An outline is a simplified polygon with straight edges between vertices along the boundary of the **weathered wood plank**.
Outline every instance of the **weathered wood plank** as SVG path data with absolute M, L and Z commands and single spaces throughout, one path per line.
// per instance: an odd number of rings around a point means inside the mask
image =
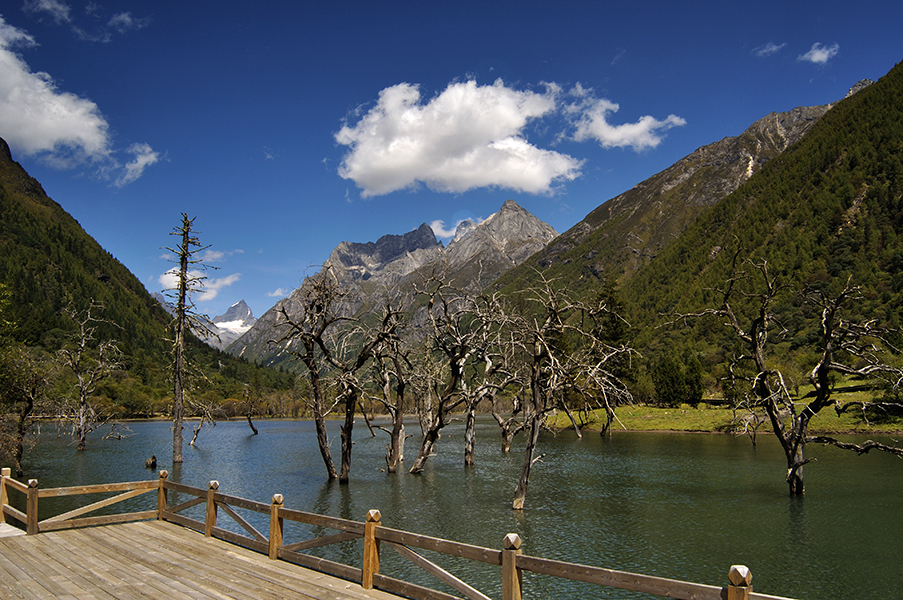
M 380 574 L 374 574 L 373 578 L 374 586 L 382 590 L 408 598 L 412 598 L 418 600 L 461 600 L 459 597 L 404 581 L 393 578 Z
M 268 539 L 241 516 L 236 512 L 228 504 L 216 504 L 225 512 L 239 525 L 249 533 L 257 540 L 268 544 Z
M 664 597 L 691 600 L 722 600 L 722 588 L 711 586 L 601 568 L 521 555 L 516 558 L 517 567 L 527 571 L 605 586 L 641 592 Z
M 281 546 L 286 550 L 294 552 L 299 552 L 332 544 L 347 541 L 355 540 L 361 538 L 357 534 L 345 532 L 335 534 L 311 539 L 306 541 Z
M 501 551 L 483 547 L 446 540 L 383 527 L 376 527 L 376 539 L 392 542 L 399 544 L 456 556 L 494 565 L 501 565 Z
M 38 525 L 46 523 L 65 520 L 100 509 L 137 496 L 142 495 L 151 491 L 150 487 L 149 489 L 145 489 L 131 490 L 110 498 L 105 499 L 61 514 L 41 521 Z
M 132 490 L 136 490 L 140 489 L 145 490 L 156 489 L 158 485 L 158 480 L 144 481 L 89 485 L 54 488 L 39 488 L 38 493 L 38 498 L 54 497 L 70 495 L 79 495 Z
M 278 516 L 287 520 L 296 521 L 331 529 L 356 533 L 363 537 L 364 531 L 364 523 L 306 512 L 302 511 L 280 508 Z
M 427 559 L 414 552 L 405 546 L 391 542 L 385 544 L 424 570 L 457 591 L 463 594 L 470 600 L 491 600 L 489 597 Z
M 103 525 L 151 519 L 155 519 L 157 515 L 156 511 L 146 511 L 142 512 L 126 513 L 114 515 L 106 515 L 61 521 L 51 522 L 42 522 L 38 524 L 39 532 L 45 532 L 65 529 Z
M 242 498 L 219 493 L 215 493 L 214 498 L 215 502 L 229 505 L 235 507 L 250 510 L 256 512 L 268 514 L 270 510 L 270 504 L 263 503 Z

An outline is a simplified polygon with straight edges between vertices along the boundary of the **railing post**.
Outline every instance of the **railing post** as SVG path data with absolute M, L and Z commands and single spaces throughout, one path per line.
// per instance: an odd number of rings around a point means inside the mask
M 510 533 L 505 536 L 503 543 L 504 548 L 502 552 L 502 600 L 522 600 L 522 571 L 517 566 L 517 556 L 522 553 L 520 537 L 514 533 Z
M 26 517 L 26 535 L 38 534 L 38 482 L 35 478 L 28 481 Z
M 168 477 L 168 472 L 164 470 L 159 471 L 158 488 L 158 496 L 157 501 L 158 505 L 157 512 L 157 520 L 164 520 L 164 513 L 167 509 L 168 491 L 164 485 Z
M 362 580 L 361 584 L 364 589 L 373 589 L 373 576 L 379 573 L 379 558 L 380 544 L 375 535 L 376 529 L 380 524 L 381 515 L 379 510 L 372 509 L 368 511 L 366 518 L 364 537 L 364 552 L 363 559 Z
M 274 494 L 272 500 L 270 512 L 269 558 L 275 561 L 278 557 L 278 550 L 283 546 L 283 534 L 284 520 L 279 515 L 279 510 L 283 507 L 284 501 L 283 495 L 279 494 Z
M 729 578 L 730 583 L 728 587 L 727 600 L 749 600 L 753 588 L 751 584 L 752 578 L 752 574 L 746 566 L 740 565 L 734 565 L 730 567 Z
M 5 506 L 8 505 L 8 493 L 6 483 L 7 478 L 11 477 L 11 468 L 5 467 L 0 472 L 0 524 L 6 523 L 5 512 Z
M 210 537 L 212 534 L 212 529 L 216 526 L 217 518 L 217 510 L 214 498 L 214 495 L 218 489 L 219 485 L 219 482 L 215 480 L 211 480 L 208 486 L 206 506 L 205 531 L 205 536 Z

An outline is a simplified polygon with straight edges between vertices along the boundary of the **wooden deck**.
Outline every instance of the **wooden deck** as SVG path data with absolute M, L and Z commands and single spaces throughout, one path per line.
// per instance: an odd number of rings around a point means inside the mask
M 364 590 L 361 586 L 282 561 L 271 560 L 266 556 L 161 520 L 67 530 L 0 539 L 0 599 L 56 598 L 77 599 L 225 599 L 283 600 L 302 599 L 332 600 L 397 599 L 394 595 L 375 590 Z

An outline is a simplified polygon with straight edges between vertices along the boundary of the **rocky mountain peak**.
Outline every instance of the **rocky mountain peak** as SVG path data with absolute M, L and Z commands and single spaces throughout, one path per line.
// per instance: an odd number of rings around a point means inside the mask
M 402 235 L 384 235 L 375 242 L 362 243 L 342 241 L 332 252 L 325 264 L 335 269 L 340 278 L 353 280 L 360 279 L 366 280 L 383 273 L 405 274 L 415 269 L 430 255 L 443 248 L 430 227 L 424 223 L 419 228 Z
M 376 242 L 363 243 L 343 242 L 337 246 L 324 266 L 333 268 L 336 276 L 347 292 L 339 312 L 350 316 L 371 313 L 381 297 L 393 297 L 406 306 L 414 301 L 415 283 L 436 274 L 462 288 L 482 290 L 498 277 L 544 246 L 557 235 L 553 228 L 509 199 L 499 211 L 480 223 L 466 221 L 458 225 L 454 239 L 446 248 L 439 243 L 430 227 L 425 224 L 405 235 L 385 235 Z M 286 348 L 273 348 L 267 341 L 279 338 L 280 314 L 281 309 L 296 319 L 303 309 L 300 300 L 303 285 L 264 314 L 252 328 L 229 348 L 229 352 L 249 359 L 267 363 L 277 360 Z
M 846 98 L 850 97 L 857 93 L 863 89 L 873 84 L 875 82 L 872 80 L 867 78 L 861 80 L 854 85 L 848 92 L 845 97 Z
M 253 315 L 251 310 L 244 300 L 240 301 L 232 305 L 225 313 L 214 318 L 212 322 L 219 326 L 230 323 L 236 322 L 247 323 L 248 321 L 252 322 L 256 320 Z

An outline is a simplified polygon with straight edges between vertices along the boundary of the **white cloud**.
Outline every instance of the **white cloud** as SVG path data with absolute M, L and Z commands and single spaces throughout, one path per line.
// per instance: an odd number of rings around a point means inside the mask
M 227 287 L 240 280 L 241 274 L 239 273 L 232 274 L 222 278 L 208 278 L 204 279 L 205 273 L 197 270 L 191 270 L 188 274 L 190 278 L 195 279 L 197 286 L 197 293 L 196 300 L 200 302 L 209 301 L 215 299 L 222 288 Z M 167 271 L 158 277 L 158 282 L 164 291 L 174 289 L 178 286 L 178 269 L 174 268 Z
M 126 150 L 134 155 L 134 159 L 125 165 L 121 174 L 113 183 L 118 187 L 122 187 L 140 178 L 146 168 L 158 162 L 160 158 L 160 154 L 156 152 L 146 143 L 135 143 Z
M 23 31 L 6 24 L 0 15 L 0 127 L 7 142 L 13 147 L 29 155 L 44 154 L 52 163 L 64 166 L 88 159 L 105 159 L 109 153 L 108 125 L 94 102 L 67 92 L 59 91 L 50 75 L 42 72 L 32 73 L 26 63 L 12 49 L 18 46 L 36 46 L 34 39 Z
M 273 291 L 266 294 L 269 297 L 284 297 L 288 296 L 291 291 L 280 287 Z
M 24 31 L 7 24 L 0 15 L 0 129 L 4 138 L 14 151 L 39 158 L 57 168 L 72 168 L 83 163 L 92 163 L 103 177 L 111 178 L 116 186 L 121 187 L 138 179 L 147 167 L 159 161 L 159 155 L 146 143 L 133 144 L 125 151 L 135 156 L 124 167 L 113 156 L 108 124 L 97 105 L 91 100 L 58 89 L 52 77 L 44 72 L 33 73 L 23 59 L 13 49 L 37 46 L 33 37 Z M 44 0 L 44 4 L 51 5 L 55 3 Z
M 772 42 L 768 43 L 753 49 L 754 54 L 759 57 L 767 57 L 773 55 L 777 53 L 784 48 L 788 44 L 784 43 L 780 44 L 776 44 Z
M 363 191 L 363 197 L 386 194 L 422 183 L 437 191 L 460 192 L 482 187 L 499 187 L 530 193 L 549 193 L 556 182 L 573 180 L 579 175 L 582 162 L 568 155 L 538 148 L 525 140 L 524 131 L 529 122 L 556 111 L 557 86 L 548 85 L 545 94 L 511 89 L 498 80 L 492 86 L 479 86 L 473 81 L 451 84 L 441 93 L 423 105 L 418 86 L 404 83 L 381 90 L 376 105 L 352 125 L 345 125 L 335 136 L 337 142 L 350 148 L 339 169 L 340 176 L 354 181 Z
M 204 289 L 198 298 L 198 301 L 208 301 L 216 298 L 220 290 L 231 285 L 239 280 L 241 275 L 240 273 L 235 273 L 222 278 L 212 278 L 208 279 L 203 282 Z
M 67 4 L 58 0 L 25 0 L 23 7 L 23 11 L 34 13 L 45 13 L 51 16 L 57 24 L 71 22 L 71 7 Z
M 465 221 L 471 221 L 475 224 L 481 223 L 484 219 L 460 219 L 452 226 L 446 227 L 444 220 L 435 220 L 430 223 L 430 226 L 437 238 L 444 239 L 448 239 L 454 237 L 460 224 Z
M 836 43 L 831 46 L 824 46 L 819 43 L 815 43 L 807 53 L 798 56 L 797 60 L 802 61 L 811 62 L 815 64 L 824 64 L 839 53 L 839 44 Z
M 124 34 L 131 30 L 137 30 L 148 26 L 150 22 L 150 18 L 137 18 L 133 16 L 131 12 L 116 13 L 108 22 L 108 26 L 116 29 L 119 33 Z
M 584 88 L 578 83 L 570 94 L 578 99 L 565 109 L 572 117 L 574 126 L 576 130 L 573 137 L 574 141 L 597 140 L 603 148 L 624 147 L 631 147 L 636 151 L 657 147 L 662 141 L 662 133 L 672 127 L 686 125 L 686 120 L 673 114 L 663 120 L 659 120 L 647 115 L 632 123 L 613 125 L 608 122 L 608 115 L 619 110 L 619 105 L 603 98 L 599 99 L 595 98 L 591 89 Z

